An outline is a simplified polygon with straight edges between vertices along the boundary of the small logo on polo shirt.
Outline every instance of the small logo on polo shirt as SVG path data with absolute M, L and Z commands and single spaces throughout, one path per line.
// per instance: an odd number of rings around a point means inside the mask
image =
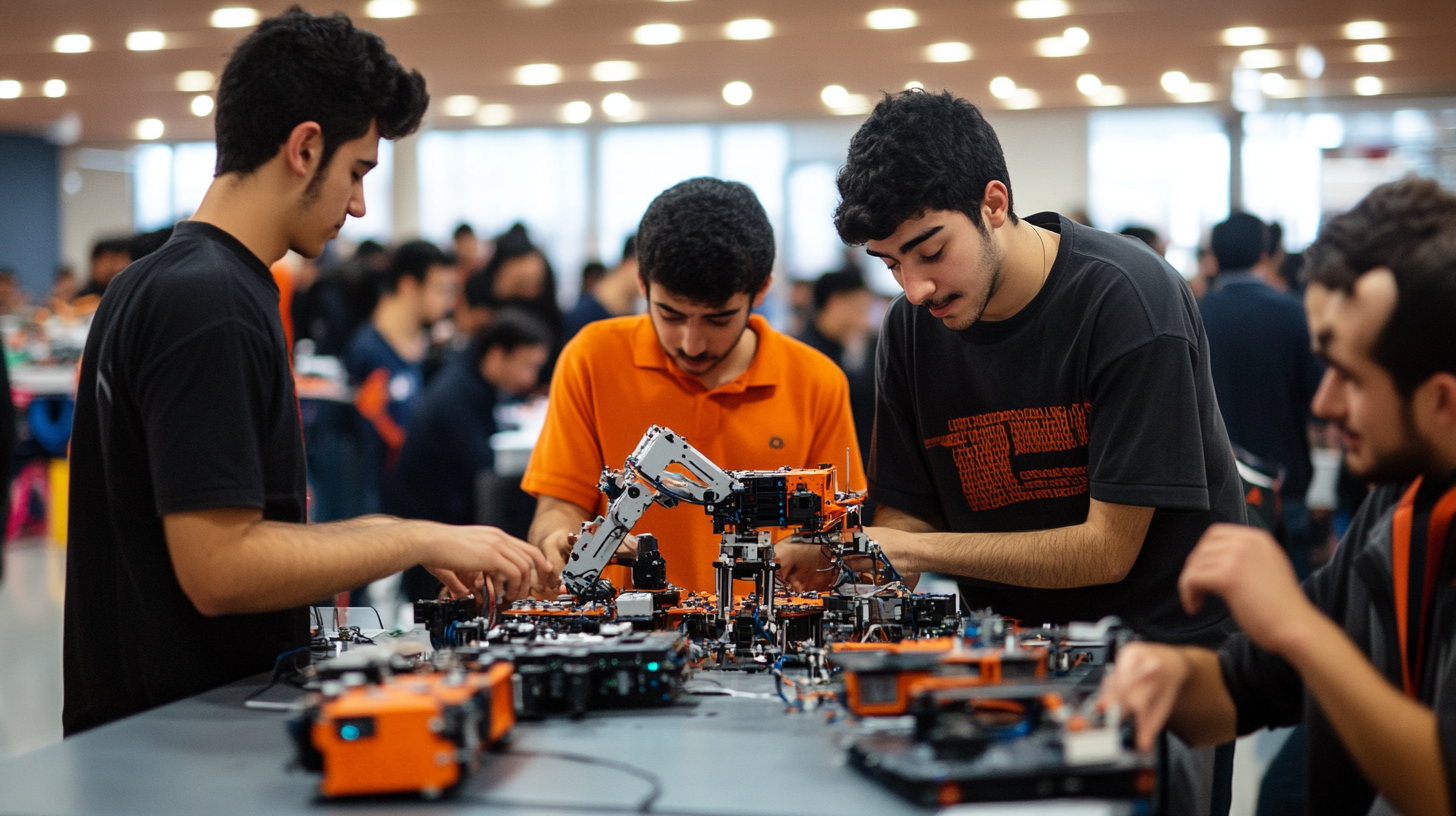
M 781 437 L 775 436 L 770 439 L 769 444 L 772 449 L 780 449 L 784 448 L 785 444 L 784 440 Z

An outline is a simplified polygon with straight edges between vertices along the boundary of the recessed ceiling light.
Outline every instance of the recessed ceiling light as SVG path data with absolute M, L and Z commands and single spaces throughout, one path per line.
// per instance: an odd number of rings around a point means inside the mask
M 66 34 L 57 37 L 54 42 L 54 50 L 59 53 L 82 53 L 90 51 L 92 47 L 92 39 L 86 34 Z
M 639 67 L 636 62 L 621 60 L 612 60 L 595 63 L 591 70 L 592 79 L 601 82 L 629 81 L 636 79 L 639 75 Z
M 1077 78 L 1076 85 L 1079 91 L 1086 96 L 1094 96 L 1103 89 L 1103 84 L 1099 77 L 1093 74 L 1083 74 Z
M 550 6 L 554 4 L 555 0 L 515 0 L 516 5 L 532 8 L 542 8 Z
M 1264 28 L 1254 26 L 1242 26 L 1225 29 L 1222 33 L 1223 42 L 1228 46 L 1243 47 L 1259 45 L 1268 42 L 1268 35 Z
M 622 117 L 627 115 L 632 111 L 633 101 L 625 93 L 615 92 L 607 95 L 602 99 L 601 106 L 604 113 L 614 118 Z
M 214 87 L 215 77 L 210 71 L 202 70 L 181 71 L 177 77 L 175 86 L 178 91 L 193 93 L 210 91 Z
M 442 105 L 444 114 L 453 117 L 466 117 L 474 115 L 477 111 L 479 106 L 479 99 L 472 95 L 453 95 L 445 98 Z
M 1386 44 L 1376 43 L 1358 45 L 1354 50 L 1355 59 L 1359 62 L 1367 63 L 1386 62 L 1392 59 L 1392 49 Z
M 971 47 L 968 43 L 954 41 L 937 43 L 926 47 L 925 56 L 928 61 L 939 63 L 951 63 L 971 60 L 973 52 Z
M 255 26 L 260 18 L 259 11 L 250 7 L 225 7 L 215 10 L 210 17 L 210 23 L 213 27 L 222 28 L 241 28 Z
M 1343 29 L 1344 36 L 1349 39 L 1379 39 L 1387 36 L 1387 26 L 1382 22 L 1371 20 L 1348 22 Z
M 534 86 L 554 84 L 561 81 L 563 72 L 559 65 L 548 63 L 530 64 L 518 67 L 515 72 L 515 80 L 517 84 Z
M 989 88 L 992 95 L 1000 99 L 1010 99 L 1015 93 L 1017 89 L 1015 82 L 1011 78 L 1004 76 L 998 76 L 989 82 Z
M 637 43 L 647 45 L 660 45 L 678 43 L 682 38 L 682 30 L 678 25 L 669 23 L 656 23 L 638 26 L 634 32 L 634 39 Z
M 160 119 L 152 118 L 147 118 L 138 121 L 135 126 L 135 137 L 141 140 L 152 140 L 159 139 L 164 133 L 165 128 L 163 123 Z
M 11 99 L 18 98 L 21 94 L 22 90 L 22 86 L 20 82 L 15 80 L 8 79 L 4 80 L 0 80 L 0 99 Z
M 365 13 L 367 17 L 384 19 L 409 17 L 414 15 L 417 11 L 417 5 L 415 0 L 369 0 L 365 8 Z
M 751 86 L 747 83 L 742 81 L 733 81 L 726 84 L 722 90 L 722 96 L 729 105 L 741 106 L 751 101 L 753 93 Z
M 774 30 L 773 24 L 768 20 L 760 18 L 749 18 L 731 21 L 724 26 L 724 34 L 728 39 L 737 40 L 756 40 L 768 38 L 773 36 Z
M 579 124 L 590 120 L 594 109 L 589 102 L 578 100 L 570 102 L 563 106 L 561 115 L 564 122 L 575 124 Z
M 1090 42 L 1090 34 L 1083 28 L 1074 26 L 1066 29 L 1061 37 L 1070 44 L 1078 48 L 1085 48 Z
M 1067 41 L 1063 36 L 1037 39 L 1035 46 L 1035 50 L 1038 55 L 1046 57 L 1060 57 L 1073 56 L 1081 53 L 1081 48 Z
M 1174 70 L 1164 73 L 1161 78 L 1160 83 L 1164 90 L 1171 94 L 1178 94 L 1183 92 L 1189 87 L 1190 83 L 1189 77 L 1183 72 Z
M 821 94 L 821 101 L 827 106 L 831 108 L 840 108 L 846 103 L 849 97 L 849 93 L 843 86 L 837 85 L 829 85 L 822 89 Z
M 67 85 L 62 79 L 50 79 L 45 82 L 42 87 L 42 91 L 43 95 L 49 98 L 57 98 L 65 96 L 67 91 Z
M 1241 53 L 1239 57 L 1240 67 L 1257 70 L 1265 70 L 1285 65 L 1285 55 L 1280 51 L 1273 49 L 1251 49 Z
M 1017 17 L 1025 19 L 1039 19 L 1065 16 L 1070 13 L 1069 4 L 1063 0 L 1020 0 L 1014 4 L 1014 12 Z
M 215 105 L 214 99 L 209 95 L 203 94 L 194 97 L 190 104 L 190 110 L 196 116 L 201 117 L 205 117 L 209 115 L 213 112 Z
M 1126 95 L 1124 89 L 1118 86 L 1110 85 L 1103 85 L 1099 91 L 1091 98 L 1093 104 L 1099 106 L 1115 106 L 1124 104 L 1126 100 Z
M 880 30 L 890 30 L 910 28 L 918 25 L 918 17 L 914 11 L 904 8 L 884 8 L 869 12 L 866 18 L 866 23 L 870 28 Z
M 913 80 L 906 83 L 903 90 L 924 90 L 925 87 L 923 83 L 918 81 Z
M 154 51 L 164 49 L 166 42 L 166 37 L 164 33 L 159 31 L 135 31 L 128 34 L 125 42 L 127 50 L 136 51 Z
M 1268 72 L 1260 75 L 1259 85 L 1261 90 L 1265 95 L 1272 96 L 1277 96 L 1282 94 L 1286 90 L 1287 82 L 1285 78 L 1282 74 L 1275 72 Z
M 1383 91 L 1383 83 L 1380 78 L 1372 76 L 1362 76 L 1355 80 L 1354 87 L 1357 94 L 1364 96 L 1372 96 L 1381 94 Z
M 475 121 L 481 125 L 491 127 L 503 126 L 513 121 L 514 117 L 514 110 L 509 104 L 489 103 L 480 106 L 475 115 Z M 590 106 L 588 105 L 588 114 L 590 114 Z

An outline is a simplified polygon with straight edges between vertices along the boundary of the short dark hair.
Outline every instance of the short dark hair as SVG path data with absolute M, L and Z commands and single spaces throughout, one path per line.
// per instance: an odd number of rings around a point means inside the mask
M 1281 222 L 1276 221 L 1268 223 L 1266 235 L 1265 254 L 1272 258 L 1282 249 L 1284 232 Z
M 418 71 L 404 71 L 376 34 L 356 28 L 342 12 L 320 17 L 294 6 L 282 14 L 265 20 L 239 44 L 230 58 L 219 83 L 215 124 L 217 151 L 216 173 L 251 173 L 275 156 L 296 125 L 309 121 L 318 122 L 324 136 L 321 169 L 326 168 L 340 145 L 366 135 L 372 122 L 382 138 L 395 139 L 417 130 L 429 102 L 424 80 Z
M 434 244 L 425 240 L 413 240 L 400 245 L 394 252 L 384 272 L 381 283 L 384 291 L 395 292 L 402 278 L 409 277 L 422 284 L 431 268 L 450 265 L 448 256 Z
M 1263 221 L 1247 213 L 1236 212 L 1231 214 L 1228 219 L 1213 227 L 1210 240 L 1212 251 L 1217 259 L 1219 272 L 1251 269 L 1266 253 L 1268 228 Z
M 509 353 L 523 346 L 537 346 L 550 347 L 554 341 L 552 333 L 545 323 L 525 310 L 513 307 L 500 309 L 471 339 L 466 351 L 466 359 L 477 368 L 489 349 L 498 347 Z
M 1128 225 L 1121 230 L 1120 234 L 1126 236 L 1133 237 L 1152 248 L 1156 249 L 1156 242 L 1161 238 L 1156 231 L 1148 227 L 1136 225 Z
M 111 237 L 99 240 L 94 243 L 90 256 L 91 260 L 95 260 L 103 255 L 117 253 L 131 255 L 131 238 L 125 237 Z
M 813 301 L 815 312 L 822 310 L 831 298 L 837 294 L 862 291 L 868 288 L 860 271 L 851 267 L 827 273 L 821 276 L 814 282 L 813 293 Z
M 458 240 L 464 236 L 474 237 L 475 233 L 473 228 L 467 223 L 462 223 L 455 228 L 452 234 L 452 240 Z
M 1456 194 L 1446 191 L 1436 181 L 1412 176 L 1377 187 L 1349 211 L 1326 222 L 1317 239 L 1305 252 L 1307 281 L 1332 290 L 1351 292 L 1360 276 L 1376 268 L 1390 268 L 1397 284 L 1397 303 L 1371 349 L 1371 357 L 1392 376 L 1398 390 L 1408 398 L 1418 386 L 1438 372 L 1456 373 L 1456 260 Z
M 775 254 L 773 230 L 763 207 L 750 188 L 741 183 L 700 176 L 681 182 L 658 195 L 645 211 L 636 238 L 641 277 L 649 285 L 658 284 L 673 294 L 703 305 L 721 305 L 739 293 L 757 294 L 771 275 Z
M 988 182 L 998 179 L 1007 187 L 1010 221 L 1018 222 L 1011 205 L 1011 185 L 1003 151 L 994 130 L 974 104 L 947 91 L 932 93 L 917 89 L 885 95 L 851 140 L 847 159 L 836 180 L 842 201 L 835 212 L 835 225 L 842 240 L 853 246 L 888 237 L 906 221 L 934 210 L 960 211 L 984 233 L 980 210 Z
M 628 236 L 624 242 L 621 257 L 621 262 L 637 258 L 637 236 L 634 234 Z

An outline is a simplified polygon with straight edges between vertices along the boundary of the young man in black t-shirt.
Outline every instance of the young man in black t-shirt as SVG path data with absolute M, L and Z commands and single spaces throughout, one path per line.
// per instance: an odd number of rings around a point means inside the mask
M 1353 210 L 1330 221 L 1307 253 L 1305 306 L 1313 345 L 1328 365 L 1312 403 L 1315 416 L 1340 426 L 1347 470 L 1377 486 L 1362 505 L 1331 562 L 1298 585 L 1292 565 L 1271 536 L 1256 529 L 1222 524 L 1205 534 L 1182 571 L 1179 587 L 1186 607 L 1196 609 L 1210 597 L 1223 598 L 1243 630 L 1218 650 L 1131 643 L 1103 685 L 1104 700 L 1136 718 L 1138 743 L 1146 747 L 1165 724 L 1189 742 L 1218 742 L 1265 727 L 1305 723 L 1306 811 L 1312 814 L 1450 814 L 1456 790 L 1456 584 L 1456 322 L 1456 197 L 1432 180 L 1413 177 L 1377 188 Z
M 220 80 L 217 119 L 218 172 L 194 218 L 179 224 L 169 242 L 112 282 L 92 325 L 84 355 L 74 420 L 65 624 L 65 730 L 68 735 L 269 669 L 280 656 L 308 645 L 307 603 L 421 563 L 460 595 L 485 585 L 518 598 L 549 565 L 539 551 L 492 528 L 459 527 L 378 517 L 306 527 L 305 463 L 297 402 L 270 265 L 290 249 L 316 258 L 349 216 L 363 216 L 362 176 L 377 163 L 378 138 L 396 138 L 416 130 L 428 101 L 421 75 L 403 70 L 375 35 L 356 29 L 344 15 L 318 17 L 296 9 L 264 22 L 238 46 Z
M 1013 213 L 1011 187 L 998 139 L 974 105 L 949 93 L 908 92 L 885 97 L 854 137 L 838 183 L 842 199 L 835 221 L 841 237 L 885 261 L 904 290 L 886 314 L 878 350 L 878 393 L 868 492 L 879 505 L 873 536 L 902 573 L 936 572 L 958 577 L 965 602 L 1037 625 L 1117 615 L 1150 638 L 1215 644 L 1223 638 L 1225 612 L 1211 606 L 1192 616 L 1178 606 L 1175 583 L 1181 563 L 1209 523 L 1244 520 L 1242 496 L 1229 443 L 1214 400 L 1206 342 L 1194 299 L 1179 275 L 1140 241 L 1083 227 L 1051 212 L 1020 219 Z M 791 584 L 820 565 L 810 548 L 782 548 Z

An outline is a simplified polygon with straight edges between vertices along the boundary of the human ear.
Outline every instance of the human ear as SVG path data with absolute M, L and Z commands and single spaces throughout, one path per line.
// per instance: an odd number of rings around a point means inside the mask
M 322 127 L 316 122 L 308 121 L 299 124 L 291 131 L 282 148 L 286 164 L 293 175 L 303 179 L 311 179 L 316 171 L 322 159 L 323 149 Z
M 998 229 L 1006 223 L 1009 212 L 1009 192 L 1004 183 L 998 180 L 993 180 L 987 183 L 983 196 L 981 211 L 983 222 L 988 229 Z
M 772 276 L 766 279 L 757 292 L 753 297 L 752 301 L 751 308 L 756 308 L 762 305 L 772 284 Z

